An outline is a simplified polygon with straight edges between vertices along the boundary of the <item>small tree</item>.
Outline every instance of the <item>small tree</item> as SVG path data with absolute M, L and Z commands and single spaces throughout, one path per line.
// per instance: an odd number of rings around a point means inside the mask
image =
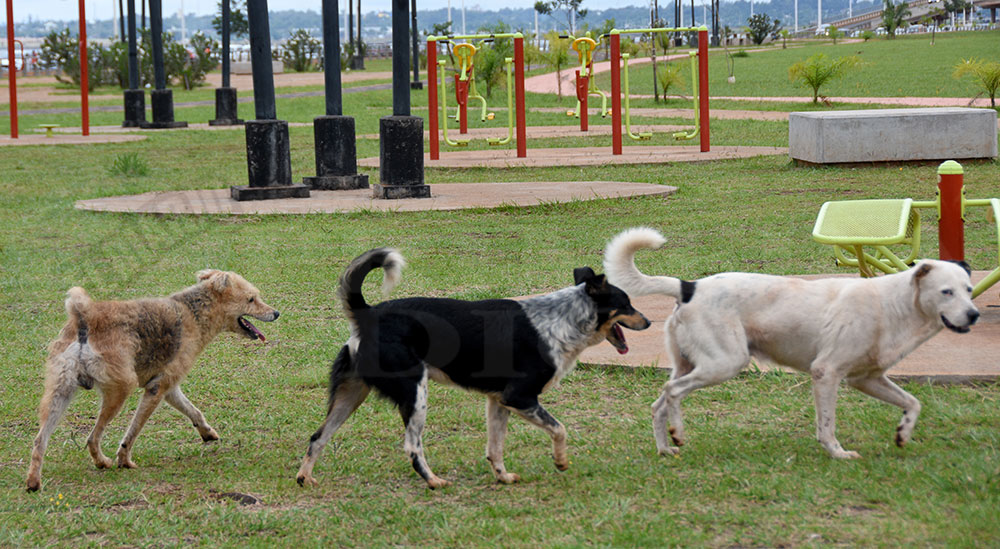
M 184 89 L 190 90 L 204 82 L 206 73 L 218 66 L 220 49 L 219 43 L 199 31 L 192 36 L 189 43 L 193 51 L 180 71 L 179 77 Z
M 317 57 L 321 50 L 321 43 L 319 39 L 314 38 L 308 30 L 299 28 L 290 33 L 290 37 L 286 40 L 282 53 L 282 61 L 292 69 L 297 72 L 305 72 L 313 70 L 313 59 Z
M 987 61 L 974 58 L 971 58 L 958 63 L 955 67 L 953 78 L 961 78 L 967 75 L 972 75 L 975 82 L 989 97 L 991 102 L 991 107 L 996 108 L 995 100 L 998 88 L 1000 88 L 1000 62 L 994 61 Z
M 566 26 L 570 34 L 576 34 L 576 29 L 574 23 L 576 19 L 582 20 L 588 13 L 588 9 L 579 9 L 584 0 L 551 0 L 543 1 L 539 0 L 534 4 L 534 8 L 539 14 L 546 15 L 555 18 L 553 12 L 562 10 L 565 11 L 567 25 Z
M 475 61 L 475 76 L 478 81 L 486 86 L 486 96 L 491 98 L 493 87 L 505 81 L 505 58 L 514 56 L 514 49 L 513 40 L 509 38 L 497 38 L 492 42 L 478 49 Z M 495 25 L 479 27 L 478 31 L 483 33 L 492 34 L 510 33 L 510 26 L 502 21 L 498 21 Z
M 790 32 L 786 29 L 781 29 L 780 33 L 782 40 L 782 49 L 786 49 L 787 47 L 787 40 L 790 36 Z
M 829 25 L 827 35 L 833 40 L 833 44 L 836 45 L 837 39 L 843 36 L 843 32 L 838 29 L 835 25 Z
M 905 20 L 912 14 L 905 0 L 899 0 L 899 3 L 895 3 L 891 0 L 884 0 L 883 15 L 882 21 L 887 34 L 888 39 L 893 39 L 897 30 L 902 26 Z
M 875 36 L 873 31 L 869 30 L 866 30 L 861 33 L 861 38 L 862 38 L 864 42 L 866 42 L 870 40 Z
M 684 85 L 684 79 L 682 75 L 684 64 L 665 63 L 658 75 L 659 84 L 665 101 L 670 86 L 679 87 Z
M 789 79 L 799 85 L 813 89 L 813 103 L 818 103 L 819 88 L 828 82 L 844 75 L 854 68 L 862 64 L 860 57 L 852 55 L 831 60 L 824 54 L 820 53 L 812 56 L 803 61 L 797 62 L 789 68 Z
M 452 21 L 447 21 L 442 23 L 434 24 L 430 30 L 424 30 L 424 36 L 449 36 L 452 32 Z M 451 64 L 455 62 L 453 54 L 451 41 L 445 43 L 447 53 Z
M 561 72 L 563 68 L 569 64 L 570 60 L 569 52 L 570 46 L 570 41 L 565 38 L 560 38 L 558 31 L 551 31 L 545 35 L 549 45 L 549 50 L 545 58 L 549 65 L 557 71 L 557 89 L 558 97 L 562 99 L 562 83 Z
M 931 45 L 934 45 L 935 39 L 936 29 L 940 22 L 943 21 L 947 14 L 942 8 L 932 8 L 921 21 L 922 23 L 931 27 L 932 35 Z
M 748 32 L 750 37 L 754 44 L 758 45 L 762 44 L 767 37 L 779 31 L 782 25 L 779 19 L 771 20 L 766 13 L 755 14 L 747 19 L 748 25 Z
M 230 33 L 238 38 L 249 36 L 249 24 L 245 14 L 246 4 L 245 0 L 230 0 Z M 217 3 L 217 15 L 212 21 L 212 25 L 218 35 L 222 37 L 222 19 L 221 15 L 222 9 L 221 1 Z

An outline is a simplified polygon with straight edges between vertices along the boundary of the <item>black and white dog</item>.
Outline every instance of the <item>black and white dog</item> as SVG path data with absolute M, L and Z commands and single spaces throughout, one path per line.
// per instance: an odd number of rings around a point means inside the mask
M 367 274 L 378 267 L 384 270 L 383 294 L 398 283 L 404 260 L 396 250 L 381 247 L 362 254 L 349 265 L 341 277 L 338 294 L 351 326 L 351 335 L 331 367 L 327 417 L 312 437 L 296 479 L 300 485 L 317 483 L 311 473 L 321 451 L 344 421 L 358 408 L 373 388 L 398 406 L 405 428 L 404 449 L 414 468 L 432 489 L 449 484 L 432 472 L 425 459 L 421 439 L 427 411 L 427 378 L 486 394 L 488 434 L 486 455 L 499 482 L 514 483 L 520 476 L 505 470 L 502 453 L 507 421 L 511 411 L 547 432 L 553 440 L 555 466 L 560 470 L 568 469 L 565 428 L 538 403 L 538 395 L 558 382 L 575 367 L 577 357 L 584 349 L 606 339 L 623 355 L 628 349 L 620 325 L 636 330 L 646 329 L 651 323 L 632 307 L 626 294 L 586 267 L 574 270 L 575 286 L 522 301 L 500 299 L 477 301 L 417 297 L 386 301 L 372 307 L 366 303 L 360 289 Z

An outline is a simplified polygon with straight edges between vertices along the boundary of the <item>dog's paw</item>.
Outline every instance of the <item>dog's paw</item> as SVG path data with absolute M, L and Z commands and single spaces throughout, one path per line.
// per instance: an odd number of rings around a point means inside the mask
M 201 436 L 204 442 L 211 442 L 221 440 L 218 434 L 213 428 L 209 427 L 207 431 L 201 434 Z
M 138 467 L 131 459 L 124 457 L 119 456 L 118 461 L 118 467 L 125 469 L 134 469 Z
M 521 478 L 518 474 L 505 472 L 498 474 L 497 479 L 499 483 L 506 484 L 511 484 L 515 483 L 520 482 Z
M 303 475 L 299 475 L 296 479 L 298 485 L 303 487 L 308 486 L 318 486 L 318 481 L 311 476 Z
M 435 476 L 432 476 L 426 480 L 429 488 L 432 489 L 444 488 L 450 484 L 450 482 L 439 477 Z
M 678 429 L 674 427 L 670 427 L 669 431 L 673 444 L 678 447 L 682 446 L 685 444 L 683 432 Z
M 895 444 L 899 447 L 903 447 L 910 441 L 911 431 L 905 429 L 904 425 L 900 425 L 897 429 L 895 437 Z
M 102 455 L 95 459 L 95 467 L 98 469 L 110 469 L 114 467 L 114 462 L 110 459 Z
M 36 478 L 32 477 L 27 479 L 26 486 L 26 492 L 35 492 L 39 490 L 41 485 L 40 478 Z
M 842 449 L 831 452 L 831 457 L 838 459 L 857 459 L 861 457 L 859 453 L 855 451 L 847 451 Z

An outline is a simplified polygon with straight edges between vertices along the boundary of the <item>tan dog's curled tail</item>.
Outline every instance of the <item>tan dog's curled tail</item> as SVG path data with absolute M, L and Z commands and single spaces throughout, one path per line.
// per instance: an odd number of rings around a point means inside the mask
M 79 321 L 90 307 L 93 301 L 82 287 L 72 287 L 67 292 L 67 297 L 65 301 L 65 306 L 67 315 Z
M 633 296 L 638 296 L 661 293 L 678 298 L 681 292 L 679 279 L 665 276 L 648 276 L 639 271 L 634 262 L 635 253 L 642 249 L 657 249 L 667 241 L 657 230 L 645 227 L 639 227 L 626 230 L 614 237 L 606 246 L 604 260 L 604 268 L 608 281 Z

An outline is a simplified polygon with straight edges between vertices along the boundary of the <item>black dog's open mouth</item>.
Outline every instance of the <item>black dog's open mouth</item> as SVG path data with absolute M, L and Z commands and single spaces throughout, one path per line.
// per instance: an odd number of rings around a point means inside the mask
M 616 323 L 612 325 L 611 332 L 608 334 L 607 339 L 615 348 L 618 353 L 623 355 L 628 353 L 629 349 L 625 339 L 625 337 L 620 325 Z
M 240 316 L 237 320 L 238 325 L 243 329 L 250 338 L 255 340 L 258 339 L 266 343 L 266 339 L 262 332 L 255 327 L 245 316 Z
M 941 319 L 946 328 L 947 328 L 954 332 L 959 333 L 967 333 L 970 331 L 970 327 L 968 326 L 959 327 L 954 325 L 947 320 L 944 315 L 941 315 Z

